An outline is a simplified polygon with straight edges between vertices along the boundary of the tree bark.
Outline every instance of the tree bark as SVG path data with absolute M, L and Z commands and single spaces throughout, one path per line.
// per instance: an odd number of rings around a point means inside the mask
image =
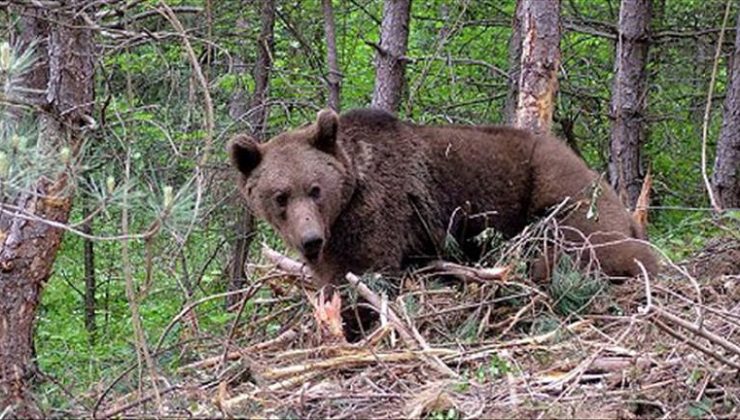
M 612 184 L 626 206 L 633 208 L 640 193 L 643 175 L 641 164 L 640 150 L 645 141 L 645 114 L 647 91 L 647 79 L 646 68 L 649 44 L 651 13 L 650 0 L 623 0 L 621 4 L 615 63 L 615 72 L 610 113 L 613 120 L 610 139 L 609 177 Z
M 385 0 L 381 26 L 380 43 L 376 48 L 375 64 L 376 68 L 375 86 L 371 106 L 391 112 L 397 112 L 400 104 L 405 83 L 405 57 L 409 33 L 411 0 Z
M 253 73 L 255 84 L 255 88 L 250 103 L 250 116 L 249 120 L 252 126 L 252 133 L 261 140 L 265 135 L 266 121 L 268 113 L 266 97 L 267 98 L 270 76 L 272 68 L 272 59 L 274 48 L 274 27 L 276 7 L 274 0 L 263 0 L 260 17 L 261 21 L 261 27 L 258 42 L 258 53 Z
M 32 218 L 22 217 L 4 205 L 0 218 L 0 413 L 17 418 L 38 417 L 42 414 L 31 393 L 31 387 L 36 371 L 34 362 L 33 341 L 34 319 L 43 285 L 48 280 L 63 231 L 39 220 L 64 223 L 68 220 L 71 204 L 73 179 L 69 179 L 66 168 L 37 180 L 29 190 L 2 197 L 3 201 Z M 36 98 L 51 114 L 38 115 L 39 141 L 55 152 L 67 147 L 71 156 L 70 162 L 74 162 L 81 142 L 79 128 L 89 120 L 92 109 L 94 81 L 94 48 L 92 32 L 77 13 L 84 1 L 67 1 L 67 7 L 49 11 L 31 6 L 22 9 L 21 44 L 27 46 L 31 39 L 41 40 L 36 50 L 39 61 L 25 80 L 25 87 L 46 93 Z
M 252 135 L 258 139 L 263 139 L 265 135 L 267 115 L 267 98 L 272 65 L 272 59 L 274 48 L 274 27 L 276 8 L 273 0 L 264 0 L 261 4 L 261 28 L 258 43 L 258 52 L 256 61 L 253 71 L 253 77 L 255 81 L 255 89 L 249 104 L 248 119 Z M 235 198 L 239 204 L 236 229 L 236 239 L 233 246 L 230 274 L 229 290 L 237 290 L 244 287 L 247 279 L 244 270 L 254 232 L 254 219 L 239 196 Z M 226 298 L 227 307 L 232 307 L 241 297 L 237 295 L 232 295 Z
M 85 293 L 85 303 L 84 307 L 85 313 L 85 327 L 88 333 L 89 341 L 91 344 L 95 342 L 96 328 L 96 291 L 95 258 L 94 241 L 87 238 L 83 238 Z M 93 220 L 91 214 L 90 204 L 87 199 L 84 199 L 82 214 L 83 218 L 87 219 L 80 229 L 88 235 L 93 235 Z
M 335 34 L 335 24 L 332 4 L 332 0 L 322 0 L 324 19 L 324 25 L 326 36 L 327 54 L 328 76 L 327 78 L 329 91 L 329 99 L 328 106 L 336 112 L 340 112 L 341 73 L 339 70 L 337 55 L 336 39 Z
M 514 125 L 516 122 L 517 102 L 518 103 L 522 45 L 522 8 L 523 0 L 517 0 L 516 4 L 515 13 L 512 19 L 512 33 L 509 40 L 508 53 L 509 68 L 508 72 L 509 84 L 509 88 L 505 103 L 504 112 L 504 117 L 507 124 Z
M 527 128 L 537 133 L 549 133 L 552 124 L 555 96 L 558 88 L 557 73 L 560 63 L 560 0 L 522 0 L 521 9 L 521 38 L 522 42 L 518 100 L 516 115 L 516 126 Z
M 715 165 L 713 175 L 713 182 L 719 203 L 722 208 L 740 208 L 740 11 L 738 17 L 735 44 L 732 56 L 732 69 L 724 105 L 723 122 L 717 147 Z

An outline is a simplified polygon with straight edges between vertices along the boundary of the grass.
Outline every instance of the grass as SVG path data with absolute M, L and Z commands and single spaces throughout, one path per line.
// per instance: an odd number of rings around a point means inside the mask
M 55 271 L 44 291 L 38 313 L 35 341 L 38 364 L 41 370 L 76 395 L 84 394 L 89 389 L 109 382 L 123 369 L 136 362 L 136 357 L 129 305 L 125 295 L 118 261 L 120 254 L 119 243 L 98 242 L 95 249 L 97 283 L 96 333 L 93 341 L 85 327 L 84 292 L 84 275 L 81 261 L 82 240 L 72 235 L 66 235 L 55 265 Z M 151 348 L 169 323 L 182 309 L 185 303 L 185 296 L 179 284 L 163 270 L 154 269 L 150 287 L 139 301 L 142 322 Z M 216 336 L 226 334 L 235 314 L 224 310 L 224 299 L 215 299 L 198 306 L 196 311 L 201 332 Z M 190 301 L 224 291 L 226 285 L 218 267 L 206 271 Z M 50 390 L 58 388 L 54 383 L 46 382 L 41 385 L 40 394 L 44 396 L 44 403 L 51 407 L 63 407 L 70 402 L 67 396 Z M 136 260 L 135 281 L 140 291 L 145 285 L 144 263 Z M 160 361 L 159 366 L 172 369 L 178 367 L 178 358 L 168 355 Z M 183 324 L 178 324 L 168 335 L 165 345 L 179 340 Z M 193 252 L 193 257 L 189 263 L 196 267 L 205 263 L 206 253 Z M 144 252 L 142 244 L 133 243 L 134 254 L 140 257 Z M 197 235 L 192 242 L 198 244 Z

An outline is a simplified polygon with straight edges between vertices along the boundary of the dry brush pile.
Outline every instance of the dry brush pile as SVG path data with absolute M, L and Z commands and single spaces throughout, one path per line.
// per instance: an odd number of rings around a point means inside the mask
M 372 276 L 348 276 L 348 284 L 342 291 L 342 299 L 325 300 L 311 288 L 310 275 L 300 264 L 265 247 L 263 265 L 249 265 L 255 283 L 240 292 L 242 299 L 236 310 L 240 314 L 227 337 L 182 337 L 176 351 L 184 360 L 173 379 L 143 380 L 136 392 L 115 392 L 115 383 L 99 396 L 94 417 L 155 415 L 299 418 L 353 417 L 366 418 L 597 417 L 735 417 L 740 413 L 740 266 L 729 263 L 709 274 L 699 268 L 714 265 L 701 254 L 686 264 L 675 264 L 664 257 L 663 273 L 657 278 L 642 278 L 618 284 L 607 283 L 595 273 L 580 274 L 567 264 L 558 267 L 550 285 L 533 284 L 525 275 L 524 261 L 558 231 L 556 221 L 546 220 L 512 240 L 491 249 L 488 267 L 443 262 L 409 273 L 395 283 Z M 340 311 L 372 308 L 377 318 L 357 342 L 348 343 L 343 335 Z M 740 243 L 736 240 L 714 245 L 731 257 L 740 251 Z M 188 315 L 197 303 L 185 309 L 172 323 L 189 322 Z M 133 368 L 119 377 L 133 376 Z M 167 351 L 156 347 L 155 356 Z

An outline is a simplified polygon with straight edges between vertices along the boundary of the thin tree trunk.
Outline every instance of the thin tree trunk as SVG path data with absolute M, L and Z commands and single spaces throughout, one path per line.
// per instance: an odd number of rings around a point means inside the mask
M 87 238 L 83 238 L 85 293 L 85 327 L 88 333 L 89 340 L 90 344 L 95 342 L 96 326 L 96 282 L 95 269 L 94 246 L 93 240 Z M 82 215 L 84 219 L 91 218 L 82 225 L 81 230 L 88 235 L 93 235 L 93 221 L 91 217 L 90 203 L 85 199 L 82 210 Z
M 721 208 L 740 208 L 740 12 L 739 12 L 734 50 L 731 58 L 732 62 L 731 78 L 728 83 L 727 93 L 724 104 L 723 122 L 718 143 L 713 178 L 713 183 Z
M 327 78 L 329 90 L 329 107 L 336 112 L 340 112 L 340 103 L 341 75 L 338 64 L 335 31 L 335 24 L 332 4 L 332 0 L 323 0 L 324 28 L 325 28 L 327 51 L 328 76 Z
M 205 52 L 203 72 L 207 80 L 210 80 L 210 74 L 213 58 L 213 28 L 214 24 L 213 19 L 213 7 L 212 0 L 205 0 L 204 5 L 206 21 L 206 42 L 204 44 Z
M 261 28 L 258 43 L 258 53 L 253 73 L 255 88 L 249 105 L 248 118 L 252 134 L 257 138 L 262 140 L 265 136 L 267 113 L 267 97 L 272 65 L 272 59 L 274 48 L 274 25 L 276 8 L 273 0 L 264 0 L 261 4 Z M 247 261 L 254 230 L 254 219 L 242 201 L 241 197 L 237 197 L 239 213 L 237 217 L 236 238 L 233 247 L 231 262 L 229 290 L 237 290 L 244 287 L 247 279 L 244 270 L 244 266 Z M 240 299 L 239 295 L 232 295 L 225 300 L 229 308 Z
M 250 116 L 249 120 L 252 126 L 252 131 L 255 136 L 261 139 L 265 136 L 267 113 L 267 97 L 271 71 L 272 69 L 272 59 L 274 48 L 274 27 L 276 7 L 274 0 L 263 0 L 261 3 L 262 7 L 261 12 L 261 28 L 258 43 L 258 52 L 253 74 L 255 82 L 255 89 L 250 104 Z
M 62 238 L 62 230 L 36 220 L 18 217 L 11 213 L 3 212 L 0 216 L 0 413 L 15 418 L 40 417 L 42 414 L 31 393 L 31 385 L 35 376 L 33 341 L 34 319 L 43 285 L 49 278 L 54 260 Z M 67 7 L 55 9 L 54 13 L 32 6 L 22 9 L 22 45 L 27 45 L 30 40 L 40 40 L 36 50 L 39 61 L 25 80 L 26 87 L 46 92 L 36 100 L 44 103 L 53 116 L 38 115 L 39 140 L 49 146 L 48 150 L 69 150 L 71 157 L 70 162 L 74 162 L 81 142 L 77 128 L 85 125 L 91 114 L 94 83 L 94 52 L 93 35 L 77 12 L 84 1 L 67 1 Z M 30 192 L 17 193 L 14 197 L 1 197 L 5 201 L 35 217 L 61 223 L 67 222 L 71 206 L 72 179 L 68 177 L 66 170 L 60 169 L 58 173 L 51 173 L 35 182 Z
M 518 102 L 516 113 L 516 126 L 525 127 L 539 133 L 549 133 L 552 124 L 555 96 L 558 88 L 557 73 L 560 63 L 560 0 L 522 0 L 521 9 L 521 36 L 522 42 Z
M 613 119 L 610 141 L 609 177 L 611 182 L 625 205 L 633 208 L 640 193 L 643 176 L 641 166 L 640 150 L 645 141 L 645 122 L 644 115 L 646 107 L 647 87 L 646 65 L 648 56 L 651 13 L 650 0 L 623 0 L 620 7 L 619 34 L 616 50 L 615 72 L 610 113 Z
M 391 112 L 397 112 L 401 101 L 405 80 L 405 61 L 404 57 L 406 53 L 409 32 L 411 0 L 385 0 L 381 28 L 380 43 L 376 48 L 375 64 L 376 68 L 375 86 L 372 101 L 372 107 L 381 109 Z
M 714 51 L 713 45 L 708 41 L 710 37 L 703 37 L 699 36 L 695 40 L 692 69 L 692 78 L 691 85 L 695 94 L 690 97 L 687 115 L 695 129 L 696 137 L 701 138 L 707 88 L 709 84 L 709 79 L 707 75 L 711 74 Z M 658 61 L 659 59 L 655 54 L 651 54 L 652 60 Z
M 232 254 L 230 270 L 230 279 L 228 291 L 238 290 L 244 288 L 247 280 L 244 268 L 249 256 L 249 250 L 252 240 L 254 229 L 254 221 L 241 197 L 236 197 L 237 205 L 238 206 L 237 223 L 235 227 L 236 235 L 232 250 Z M 241 296 L 237 295 L 231 295 L 226 297 L 226 305 L 227 309 L 235 309 L 233 306 L 241 300 Z
M 508 72 L 509 84 L 509 90 L 505 101 L 504 116 L 506 123 L 512 125 L 516 123 L 516 115 L 519 92 L 519 86 L 521 62 L 522 42 L 522 8 L 523 0 L 517 0 L 516 5 L 515 13 L 512 20 L 512 33 L 509 42 L 508 54 L 509 68 Z

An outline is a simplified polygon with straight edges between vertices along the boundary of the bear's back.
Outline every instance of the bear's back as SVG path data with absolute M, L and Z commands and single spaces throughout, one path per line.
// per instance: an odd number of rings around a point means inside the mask
M 421 125 L 403 121 L 384 111 L 371 109 L 356 109 L 343 114 L 340 121 L 340 130 L 345 148 L 361 162 L 366 151 L 361 143 L 371 144 L 373 163 L 370 169 L 362 170 L 381 184 L 403 180 L 401 185 L 383 189 L 384 194 L 391 194 L 397 199 L 404 200 L 404 191 L 419 190 L 410 185 L 420 183 L 424 186 L 421 199 L 445 219 L 437 222 L 447 226 L 449 215 L 459 211 L 468 203 L 476 204 L 465 211 L 476 213 L 489 213 L 490 217 L 478 218 L 508 234 L 514 234 L 525 225 L 531 185 L 530 161 L 537 138 L 526 131 L 510 127 L 490 125 L 471 126 L 455 125 Z

